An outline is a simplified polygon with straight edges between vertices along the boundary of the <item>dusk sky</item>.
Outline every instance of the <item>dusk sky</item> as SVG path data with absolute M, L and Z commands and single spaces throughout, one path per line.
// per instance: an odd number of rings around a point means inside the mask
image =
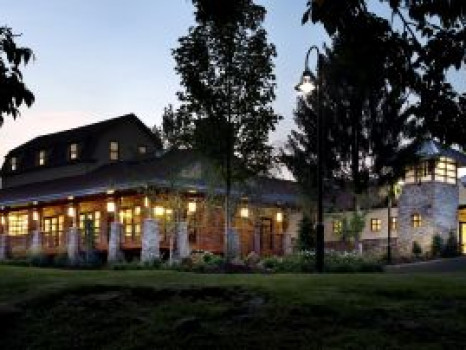
M 0 160 L 12 148 L 36 136 L 99 121 L 132 112 L 136 114 L 149 127 L 160 124 L 163 108 L 170 103 L 176 104 L 175 92 L 179 89 L 179 79 L 175 72 L 171 49 L 177 47 L 177 39 L 188 32 L 188 27 L 194 24 L 192 3 L 188 0 L 42 0 L 0 0 L 0 25 L 12 26 L 14 33 L 23 33 L 18 42 L 33 49 L 37 59 L 24 70 L 25 81 L 36 96 L 36 101 L 31 109 L 23 108 L 21 117 L 15 121 L 8 116 L 0 130 Z M 271 139 L 274 144 L 282 143 L 293 125 L 292 112 L 296 98 L 293 88 L 302 73 L 305 53 L 308 47 L 313 44 L 322 45 L 326 37 L 322 28 L 314 25 L 301 26 L 301 18 L 305 8 L 306 0 L 262 0 L 256 2 L 265 6 L 268 12 L 265 24 L 269 34 L 269 41 L 276 45 L 278 54 L 276 60 L 277 90 L 276 111 L 285 117 Z M 460 84 L 464 92 L 464 70 L 455 76 L 455 84 Z M 379 2 L 375 0 L 373 6 L 379 6 Z M 312 57 L 311 68 L 316 58 Z

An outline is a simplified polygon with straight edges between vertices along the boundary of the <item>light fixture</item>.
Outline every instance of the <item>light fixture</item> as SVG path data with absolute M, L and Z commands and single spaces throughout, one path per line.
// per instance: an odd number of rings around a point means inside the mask
M 115 202 L 113 201 L 108 201 L 107 204 L 107 212 L 112 213 L 114 213 L 116 209 Z
M 114 192 L 114 189 L 108 189 L 106 192 L 106 194 L 110 195 L 114 194 L 115 190 Z
M 192 201 L 188 203 L 188 213 L 194 213 L 196 210 L 196 202 Z
M 39 215 L 37 211 L 35 209 L 32 214 L 33 221 L 38 221 L 39 219 Z
M 71 201 L 72 200 L 74 199 L 74 196 L 68 196 L 67 199 Z
M 313 82 L 312 81 L 312 76 L 310 70 L 306 69 L 305 69 L 302 75 L 300 83 L 295 87 L 296 90 L 304 94 L 308 94 L 312 92 L 316 88 Z
M 76 214 L 76 211 L 74 207 L 73 206 L 69 206 L 67 210 L 67 213 L 68 217 L 74 218 Z
M 242 207 L 244 208 L 241 208 L 240 212 L 240 216 L 243 218 L 248 218 L 249 214 L 249 211 L 247 207 Z
M 278 222 L 282 222 L 283 220 L 283 213 L 281 212 L 277 212 L 276 215 L 276 221 Z
M 155 216 L 163 216 L 165 213 L 165 208 L 161 206 L 157 206 L 154 208 L 154 212 Z

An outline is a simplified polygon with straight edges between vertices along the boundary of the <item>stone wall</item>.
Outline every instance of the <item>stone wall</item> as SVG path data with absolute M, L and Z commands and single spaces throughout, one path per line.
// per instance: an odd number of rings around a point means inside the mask
M 411 255 L 413 242 L 415 241 L 420 244 L 423 252 L 431 251 L 432 239 L 435 234 L 440 234 L 445 240 L 448 236 L 448 233 L 453 230 L 456 231 L 458 221 L 457 216 L 457 212 L 459 200 L 458 186 L 450 184 L 435 182 L 426 182 L 418 184 L 408 184 L 404 185 L 398 204 L 398 222 L 399 228 L 398 232 L 399 236 L 398 244 L 399 252 L 403 255 Z M 415 213 L 421 215 L 421 227 L 413 227 L 412 217 Z

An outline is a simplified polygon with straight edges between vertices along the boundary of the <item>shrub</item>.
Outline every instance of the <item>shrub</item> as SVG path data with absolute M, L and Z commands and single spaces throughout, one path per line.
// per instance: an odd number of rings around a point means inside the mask
M 299 227 L 298 236 L 298 240 L 297 244 L 300 251 L 310 250 L 315 248 L 316 240 L 316 234 L 313 222 L 308 216 L 304 216 L 301 221 Z
M 445 257 L 454 257 L 459 255 L 459 250 L 458 241 L 456 236 L 454 232 L 450 232 L 447 240 L 442 252 L 442 256 Z
M 417 241 L 413 241 L 412 246 L 412 253 L 416 258 L 420 258 L 420 257 L 422 253 L 422 249 L 420 245 Z
M 432 238 L 432 255 L 433 257 L 437 257 L 441 255 L 444 248 L 444 243 L 442 238 L 439 234 L 435 234 Z

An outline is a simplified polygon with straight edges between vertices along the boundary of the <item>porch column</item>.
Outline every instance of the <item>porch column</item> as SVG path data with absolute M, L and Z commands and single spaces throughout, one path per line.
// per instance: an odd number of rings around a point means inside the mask
M 228 242 L 227 247 L 228 247 L 228 251 L 226 252 L 226 256 L 228 260 L 233 260 L 240 257 L 240 246 L 239 235 L 236 229 L 232 228 L 230 228 L 226 238 L 227 238 Z
M 77 227 L 74 226 L 69 228 L 67 235 L 67 253 L 68 259 L 71 264 L 76 264 L 79 260 L 79 242 L 80 238 L 79 231 Z
M 110 225 L 110 234 L 108 252 L 108 257 L 107 259 L 108 263 L 114 263 L 123 260 L 123 253 L 121 249 L 121 245 L 122 225 L 120 222 L 114 221 Z
M 9 246 L 8 245 L 8 238 L 7 234 L 3 233 L 1 234 L 0 235 L 0 261 L 3 261 L 8 259 Z
M 178 227 L 176 241 L 176 245 L 177 255 L 179 259 L 182 259 L 190 256 L 190 250 L 188 238 L 188 226 L 187 222 L 181 222 L 177 225 Z
M 144 264 L 150 264 L 159 259 L 160 259 L 159 241 L 160 241 L 159 229 L 159 225 L 157 220 L 149 218 L 143 219 L 142 242 L 141 256 L 140 261 Z
M 32 240 L 30 248 L 30 253 L 34 255 L 42 253 L 43 249 L 43 238 L 42 234 L 39 229 L 36 228 L 32 233 Z
M 258 222 L 256 222 L 254 226 L 253 239 L 253 244 L 254 252 L 258 255 L 260 256 L 261 252 L 261 239 L 260 228 L 261 230 L 260 223 Z
M 292 254 L 293 250 L 291 238 L 291 235 L 286 233 L 284 233 L 283 236 L 283 253 L 284 255 L 288 255 Z

